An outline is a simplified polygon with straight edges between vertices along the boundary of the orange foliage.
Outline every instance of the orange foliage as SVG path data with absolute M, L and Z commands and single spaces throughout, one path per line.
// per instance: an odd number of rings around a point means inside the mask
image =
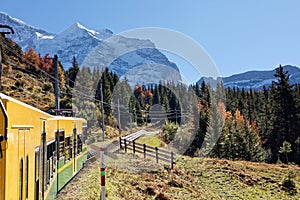
M 226 114 L 226 121 L 232 121 L 232 116 L 231 111 L 227 111 Z
M 237 124 L 243 124 L 244 122 L 244 118 L 241 114 L 239 110 L 240 109 L 236 109 L 235 114 L 234 114 Z
M 143 93 L 143 90 L 141 86 L 136 85 L 135 88 L 135 90 L 141 92 L 139 93 Z
M 24 58 L 30 62 L 29 64 L 34 66 L 36 70 L 38 70 L 40 65 L 41 60 L 40 59 L 39 55 L 34 52 L 33 48 L 30 48 L 29 51 L 24 53 Z
M 153 95 L 150 90 L 147 90 L 146 92 L 147 96 L 152 97 Z

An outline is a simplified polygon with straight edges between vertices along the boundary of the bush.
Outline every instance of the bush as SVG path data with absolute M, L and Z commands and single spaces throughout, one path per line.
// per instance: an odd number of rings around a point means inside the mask
M 296 176 L 295 172 L 289 171 L 287 177 L 286 176 L 282 182 L 282 189 L 289 193 L 289 194 L 293 195 L 297 193 L 296 185 L 294 179 Z
M 24 82 L 19 80 L 18 80 L 15 82 L 15 86 L 18 88 L 23 88 L 24 84 Z
M 43 86 L 42 90 L 43 88 L 43 90 L 49 92 L 47 91 L 52 92 L 53 91 L 53 87 L 52 83 L 46 82 Z
M 33 87 L 31 86 L 26 89 L 31 92 L 32 90 L 33 92 Z
M 162 138 L 167 144 L 171 142 L 174 138 L 178 129 L 178 125 L 175 124 L 170 122 L 166 122 L 162 130 L 163 131 L 162 134 Z

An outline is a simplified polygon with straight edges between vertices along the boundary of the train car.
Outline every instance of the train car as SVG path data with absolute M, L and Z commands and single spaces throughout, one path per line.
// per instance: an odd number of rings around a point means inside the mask
M 31 199 L 55 199 L 57 194 L 82 167 L 87 157 L 87 151 L 82 139 L 85 132 L 86 124 L 86 120 L 81 118 L 58 116 L 53 116 L 34 107 L 0 93 L 0 186 L 0 200 L 14 200 L 18 199 L 22 200 Z

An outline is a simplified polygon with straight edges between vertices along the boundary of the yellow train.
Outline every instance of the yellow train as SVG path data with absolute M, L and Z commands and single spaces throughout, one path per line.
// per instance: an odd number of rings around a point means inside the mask
M 82 141 L 86 125 L 86 121 L 80 118 L 57 116 L 53 116 L 40 110 L 0 93 L 0 143 L 1 147 L 0 152 L 0 200 L 55 199 L 57 193 L 82 167 L 87 158 L 87 151 Z

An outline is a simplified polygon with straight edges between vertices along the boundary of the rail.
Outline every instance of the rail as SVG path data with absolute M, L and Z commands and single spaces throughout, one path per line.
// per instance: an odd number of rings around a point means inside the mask
M 128 140 L 123 138 L 119 138 L 120 148 L 120 149 L 124 149 L 127 154 L 128 149 L 129 150 L 130 150 L 134 153 L 132 154 L 140 153 L 144 155 L 144 158 L 149 157 L 155 158 L 155 159 L 158 164 L 159 160 L 169 163 L 171 163 L 171 167 L 173 170 L 174 165 L 176 162 L 176 155 L 174 152 L 170 151 L 156 147 L 151 146 L 133 141 Z

